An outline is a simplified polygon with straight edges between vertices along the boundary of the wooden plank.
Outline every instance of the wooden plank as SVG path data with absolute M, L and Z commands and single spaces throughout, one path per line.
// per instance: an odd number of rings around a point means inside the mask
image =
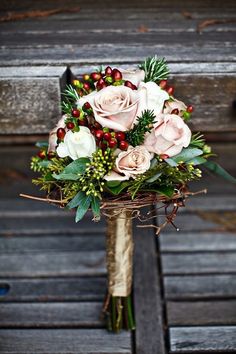
M 106 288 L 106 277 L 90 277 L 80 278 L 82 277 L 52 278 L 49 277 L 44 279 L 14 279 L 4 278 L 0 280 L 0 289 L 5 286 L 9 286 L 9 292 L 4 296 L 0 296 L 0 302 L 31 302 L 74 301 L 101 301 L 104 299 Z
M 102 221 L 98 224 L 92 221 L 92 215 L 88 214 L 79 224 L 75 223 L 74 217 L 74 213 L 67 212 L 69 213 L 62 215 L 62 217 L 54 216 L 45 217 L 45 214 L 38 215 L 36 219 L 32 214 L 30 218 L 28 214 L 23 217 L 6 217 L 0 218 L 0 235 L 8 236 L 13 235 L 33 235 L 37 234 L 41 235 L 45 234 L 49 235 L 68 234 L 84 234 L 84 229 L 90 226 L 91 228 L 89 232 L 90 233 L 97 229 L 105 225 Z M 104 233 L 104 227 L 102 231 Z
M 69 276 L 94 276 L 92 275 L 100 276 L 106 274 L 105 259 L 105 251 L 88 251 L 86 252 L 63 252 L 57 253 L 49 252 L 51 253 L 22 254 L 0 255 L 0 266 L 1 272 L 0 277 L 41 277 L 58 276 L 56 277 Z
M 219 299 L 236 298 L 236 274 L 228 274 L 226 275 L 200 275 L 190 276 L 186 275 L 182 276 L 165 276 L 164 281 L 165 297 L 172 300 L 177 299 L 182 299 L 180 300 L 189 299 Z
M 163 254 L 162 259 L 162 267 L 164 275 L 177 274 L 204 274 L 209 273 L 213 274 L 236 273 L 236 252 L 217 252 L 211 253 L 209 252 L 185 254 L 187 253 L 177 253 Z
M 152 229 L 135 229 L 134 232 L 135 246 L 134 269 L 134 292 L 135 314 L 137 328 L 135 333 L 136 353 L 139 354 L 146 354 L 150 353 L 155 354 L 160 354 L 165 353 L 164 330 L 164 324 L 161 291 L 160 287 L 161 285 L 160 274 L 157 265 L 159 256 L 156 252 L 156 240 Z
M 187 210 L 192 211 L 215 210 L 222 211 L 231 210 L 235 210 L 236 208 L 235 196 L 233 195 L 207 195 L 209 194 L 202 196 L 195 196 L 191 198 L 189 198 L 186 202 L 186 206 Z M 206 185 L 208 187 L 207 182 Z
M 9 303 L 11 304 L 2 303 L 0 307 L 0 328 L 74 328 L 88 328 L 105 327 L 105 323 L 102 319 L 101 315 L 102 307 L 102 302 L 74 302 L 72 303 L 59 302 L 55 303 L 23 303 L 19 304 Z
M 38 354 L 68 354 L 66 353 L 75 354 L 132 354 L 131 343 L 131 333 L 124 331 L 116 335 L 112 335 L 104 329 L 66 329 L 30 330 L 14 330 L 0 329 L 1 354 L 17 354 L 15 353 L 27 354 L 31 353 Z
M 208 325 L 236 325 L 236 300 L 230 300 L 214 301 L 183 302 L 177 301 L 173 301 L 167 302 L 167 308 L 168 326 L 194 326 L 199 325 L 203 326 Z
M 236 251 L 236 233 L 224 232 L 179 232 L 177 235 L 173 233 L 168 233 L 164 230 L 159 238 L 162 252 L 191 252 L 220 251 Z
M 91 251 L 93 250 L 100 251 L 105 249 L 105 239 L 103 234 L 97 234 L 96 236 L 88 234 L 89 235 L 77 236 L 72 235 L 70 236 L 64 236 L 58 237 L 48 236 L 44 236 L 42 241 L 42 236 L 26 237 L 19 237 L 21 236 L 14 237 L 2 238 L 0 242 L 0 254 L 13 253 L 25 253 L 50 252 L 57 252 L 64 251 L 62 252 L 76 251 Z
M 170 353 L 195 353 L 200 352 L 205 353 L 210 352 L 214 352 L 218 353 L 223 352 L 236 352 L 236 326 L 225 326 L 207 327 L 188 327 L 170 328 Z

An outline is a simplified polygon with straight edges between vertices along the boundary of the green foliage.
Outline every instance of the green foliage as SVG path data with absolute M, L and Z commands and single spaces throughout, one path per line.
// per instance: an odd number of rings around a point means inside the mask
M 232 183 L 236 183 L 236 178 L 235 178 L 231 175 L 224 169 L 218 164 L 216 162 L 212 161 L 208 161 L 203 164 L 204 168 L 205 167 L 209 170 L 222 177 L 226 180 Z
M 77 92 L 76 89 L 74 89 L 72 85 L 67 85 L 66 89 L 63 94 L 68 100 L 76 102 L 80 97 Z
M 165 58 L 159 59 L 155 56 L 153 57 L 149 57 L 138 67 L 141 69 L 145 71 L 145 77 L 144 81 L 146 82 L 153 81 L 158 83 L 162 80 L 166 80 L 168 78 L 169 70 L 166 63 Z
M 181 163 L 187 163 L 196 157 L 202 155 L 203 153 L 203 151 L 201 149 L 188 147 L 189 148 L 183 148 L 181 152 L 177 155 L 173 157 L 166 159 L 166 162 L 170 164 L 172 166 L 176 166 Z
M 89 158 L 80 158 L 72 162 L 68 165 L 65 168 L 60 174 L 53 174 L 53 177 L 58 180 L 78 180 L 83 173 L 85 172 L 87 164 L 89 164 L 90 161 Z
M 135 146 L 143 144 L 145 137 L 146 133 L 151 131 L 153 124 L 155 120 L 155 115 L 153 111 L 149 110 L 146 110 L 143 112 L 141 117 L 137 117 L 137 122 L 134 126 L 130 131 L 126 132 L 126 139 L 129 143 L 130 144 L 135 147 Z

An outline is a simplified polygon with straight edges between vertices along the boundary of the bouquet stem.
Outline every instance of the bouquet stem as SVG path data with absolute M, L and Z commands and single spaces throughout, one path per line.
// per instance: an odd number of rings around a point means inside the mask
M 107 221 L 107 258 L 108 280 L 108 295 L 104 307 L 105 314 L 106 312 L 108 329 L 117 333 L 123 328 L 130 330 L 136 329 L 134 321 L 132 299 L 131 295 L 132 285 L 133 257 L 133 247 L 132 224 L 131 211 L 124 209 L 118 209 L 113 211 Z

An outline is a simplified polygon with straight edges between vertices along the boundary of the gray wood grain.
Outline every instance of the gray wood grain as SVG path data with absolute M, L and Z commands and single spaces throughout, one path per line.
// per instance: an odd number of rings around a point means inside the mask
M 179 228 L 179 232 L 177 232 L 175 228 L 171 225 L 170 224 L 165 227 L 165 232 L 170 232 L 174 233 L 177 237 L 180 232 L 194 231 L 216 231 L 220 228 L 217 224 L 210 221 L 207 221 L 202 218 L 198 215 L 194 213 L 183 214 L 179 213 L 176 217 L 174 221 L 175 225 Z M 158 216 L 159 223 L 161 224 L 166 220 L 162 210 L 160 210 Z
M 236 352 L 236 326 L 225 326 L 207 327 L 188 327 L 170 328 L 170 353 L 190 353 L 201 352 L 205 353 L 210 352 Z
M 99 276 L 106 274 L 105 259 L 105 251 L 87 251 L 85 252 L 63 252 L 57 253 L 49 252 L 51 253 L 22 254 L 0 255 L 0 268 L 1 270 L 0 277 L 31 277 L 70 276 L 90 276 L 94 275 Z
M 14 330 L 0 329 L 1 354 L 33 354 L 31 353 L 39 354 L 90 354 L 132 354 L 131 343 L 131 334 L 125 331 L 113 336 L 104 329 L 67 329 L 29 330 Z
M 168 299 L 183 299 L 199 299 L 197 300 L 206 299 L 219 299 L 236 298 L 236 274 L 227 274 L 225 275 L 198 275 L 190 276 L 186 275 L 182 276 L 165 276 L 164 281 L 165 297 Z
M 77 302 L 69 303 L 62 302 L 58 303 L 22 303 L 18 304 L 12 303 L 2 303 L 0 307 L 0 328 L 48 328 L 46 327 L 55 328 L 88 328 L 105 327 L 105 324 L 101 317 L 102 306 L 102 302 Z
M 178 275 L 179 274 L 205 274 L 209 273 L 213 274 L 236 273 L 236 252 L 216 252 L 212 253 L 208 252 L 200 253 L 202 252 L 189 254 L 179 253 L 163 254 L 162 259 L 162 264 L 163 274 L 167 275 L 174 274 Z
M 167 302 L 167 308 L 168 326 L 190 326 L 221 325 L 236 325 L 236 300 L 227 300 L 217 301 L 209 300 L 211 301 L 183 302 L 177 301 L 173 301 Z
M 201 252 L 210 251 L 236 251 L 236 233 L 224 232 L 179 232 L 178 235 L 172 233 L 168 233 L 164 231 L 159 238 L 160 239 L 161 249 L 162 252 L 186 252 L 203 251 Z
M 51 278 L 50 277 L 43 279 L 38 278 L 28 279 L 19 279 L 21 278 L 14 279 L 4 278 L 0 280 L 0 288 L 6 284 L 9 286 L 9 292 L 4 296 L 0 296 L 0 302 L 51 302 L 58 301 L 56 302 L 65 301 L 101 301 L 104 299 L 107 282 L 106 277 L 78 277 L 56 278 Z
M 72 251 L 91 251 L 93 250 L 100 251 L 105 249 L 105 240 L 104 235 L 100 234 L 94 235 L 87 234 L 81 236 L 70 235 L 57 237 L 49 236 L 44 236 L 42 240 L 42 236 L 26 237 L 20 237 L 20 236 L 4 238 L 2 236 L 0 243 L 0 254 L 13 253 L 25 253 L 50 252 L 58 252 L 63 251 L 67 252 Z
M 162 301 L 160 288 L 161 284 L 160 275 L 157 267 L 158 257 L 159 257 L 156 252 L 156 240 L 152 230 L 139 228 L 135 230 L 135 241 L 134 274 L 134 292 L 135 314 L 137 328 L 135 333 L 136 353 L 139 354 L 163 354 L 167 351 L 165 349 L 164 332 L 164 323 Z

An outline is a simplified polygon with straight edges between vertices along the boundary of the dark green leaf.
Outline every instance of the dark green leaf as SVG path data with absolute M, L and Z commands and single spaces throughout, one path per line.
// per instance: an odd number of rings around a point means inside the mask
M 86 195 L 86 193 L 81 191 L 79 191 L 71 201 L 67 204 L 67 208 L 72 209 L 76 207 L 85 199 Z
M 157 194 L 162 194 L 168 197 L 169 198 L 171 198 L 174 192 L 174 188 L 169 186 L 156 186 L 158 187 L 153 186 L 152 187 L 143 189 L 140 191 L 152 192 L 159 193 Z
M 216 162 L 212 161 L 208 161 L 203 164 L 204 168 L 205 167 L 209 170 L 229 181 L 233 183 L 236 183 L 236 178 L 235 178 L 231 175 L 224 169 L 218 164 Z
M 91 204 L 91 206 L 93 214 L 96 219 L 100 219 L 100 199 L 97 197 L 92 197 Z
M 131 182 L 125 181 L 123 182 L 118 185 L 114 187 L 109 187 L 106 183 L 106 188 L 111 194 L 116 195 L 120 194 L 120 193 L 130 185 L 131 185 Z
M 117 187 L 117 186 L 121 184 L 121 181 L 113 180 L 111 181 L 107 181 L 106 183 L 109 188 Z
M 80 158 L 72 162 L 68 165 L 65 168 L 59 175 L 55 174 L 52 176 L 56 179 L 61 180 L 77 180 L 80 176 L 80 175 L 84 173 L 86 169 L 86 164 L 90 162 L 91 161 L 87 158 Z
M 89 195 L 87 196 L 85 196 L 85 197 L 80 203 L 77 209 L 76 216 L 76 217 L 75 221 L 77 222 L 81 220 L 88 210 L 90 206 L 91 202 L 91 198 L 93 198 Z

